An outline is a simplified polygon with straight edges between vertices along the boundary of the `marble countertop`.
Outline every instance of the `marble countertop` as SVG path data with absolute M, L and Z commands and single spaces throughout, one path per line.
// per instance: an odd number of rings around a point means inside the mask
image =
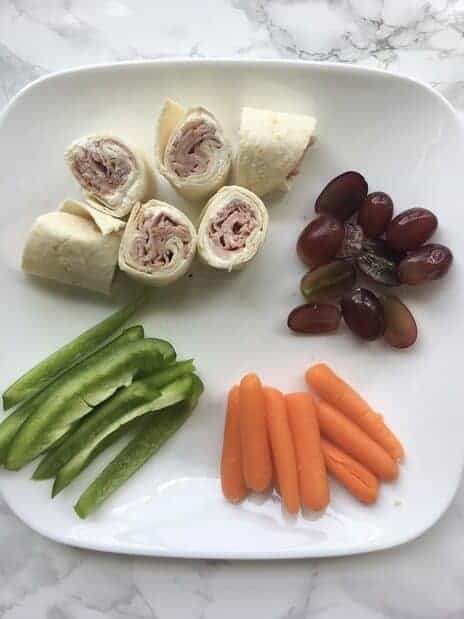
M 403 547 L 379 553 L 342 559 L 272 562 L 184 561 L 108 555 L 64 547 L 38 536 L 19 521 L 0 499 L 0 619 L 94 619 L 153 618 L 227 619 L 238 616 L 272 619 L 388 619 L 456 619 L 464 617 L 464 489 L 462 485 L 452 506 L 437 525 L 423 537 Z M 464 113 L 464 0 L 204 0 L 200 3 L 189 0 L 53 0 L 1 0 L 0 5 L 0 108 L 26 83 L 47 73 L 89 63 L 168 57 L 255 57 L 337 61 L 381 68 L 419 78 L 433 85 Z

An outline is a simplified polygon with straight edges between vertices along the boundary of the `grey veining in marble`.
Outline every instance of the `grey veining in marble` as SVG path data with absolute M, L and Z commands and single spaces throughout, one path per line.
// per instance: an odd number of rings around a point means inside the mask
M 5 619 L 163 619 L 178 618 L 207 619 L 247 617 L 274 619 L 464 619 L 464 493 L 461 487 L 451 508 L 433 530 L 406 546 L 377 554 L 343 559 L 257 563 L 161 560 L 107 555 L 58 546 L 27 529 L 0 500 L 0 618 Z M 82 64 L 172 56 L 293 58 L 347 62 L 390 70 L 422 79 L 438 88 L 460 111 L 464 111 L 464 0 L 453 0 L 185 0 L 0 0 L 0 108 L 26 83 L 44 74 Z

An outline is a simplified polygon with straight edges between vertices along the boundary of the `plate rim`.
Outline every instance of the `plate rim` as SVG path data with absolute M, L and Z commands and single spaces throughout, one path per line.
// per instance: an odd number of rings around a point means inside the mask
M 36 88 L 45 82 L 50 81 L 69 75 L 88 72 L 97 72 L 103 70 L 112 70 L 130 66 L 155 65 L 187 65 L 210 66 L 221 64 L 228 66 L 240 65 L 269 66 L 276 66 L 313 67 L 329 71 L 349 73 L 380 75 L 384 78 L 411 84 L 424 90 L 441 104 L 445 106 L 462 128 L 462 120 L 456 109 L 452 105 L 444 96 L 425 81 L 400 73 L 394 73 L 381 68 L 360 66 L 353 63 L 342 63 L 330 61 L 317 61 L 296 59 L 244 58 L 218 57 L 214 58 L 170 57 L 168 58 L 127 60 L 123 61 L 87 64 L 48 73 L 37 78 L 27 84 L 10 99 L 0 115 L 0 129 L 7 116 L 20 99 L 30 91 Z
M 75 74 L 92 73 L 134 66 L 157 66 L 161 65 L 174 67 L 197 66 L 225 66 L 280 67 L 284 66 L 308 69 L 316 68 L 325 72 L 353 73 L 359 75 L 379 75 L 384 79 L 402 82 L 421 89 L 428 96 L 436 101 L 454 121 L 464 142 L 464 125 L 458 112 L 444 96 L 424 81 L 399 73 L 394 73 L 380 68 L 360 66 L 352 63 L 345 63 L 282 59 L 258 58 L 234 58 L 224 57 L 212 58 L 170 57 L 172 58 L 146 59 L 99 63 L 79 66 L 45 74 L 29 83 L 11 98 L 0 114 L 0 130 L 17 104 L 34 89 L 40 88 L 42 84 Z M 464 469 L 464 452 L 461 458 L 460 473 L 455 487 L 450 489 L 449 496 L 440 509 L 433 513 L 426 523 L 412 533 L 401 534 L 392 542 L 376 543 L 361 543 L 343 551 L 330 548 L 324 551 L 312 552 L 309 548 L 246 552 L 236 551 L 193 551 L 174 549 L 161 546 L 149 549 L 117 542 L 104 542 L 79 540 L 44 529 L 37 525 L 13 506 L 5 495 L 0 480 L 0 493 L 10 510 L 31 529 L 43 536 L 56 542 L 74 547 L 118 554 L 193 559 L 256 560 L 273 560 L 336 557 L 341 557 L 368 553 L 397 547 L 418 538 L 439 522 L 452 503 L 460 485 Z
M 459 489 L 462 476 L 462 467 L 461 475 L 455 488 L 451 489 L 446 503 L 420 528 L 410 534 L 401 535 L 392 543 L 361 543 L 341 552 L 335 549 L 330 549 L 319 552 L 312 552 L 307 549 L 303 548 L 264 552 L 260 551 L 243 552 L 239 551 L 190 551 L 169 548 L 161 546 L 155 549 L 144 549 L 142 545 L 131 546 L 118 542 L 104 542 L 79 540 L 45 530 L 35 524 L 13 507 L 0 489 L 1 494 L 5 502 L 14 515 L 35 532 L 46 538 L 63 545 L 89 550 L 114 554 L 180 559 L 217 560 L 252 561 L 303 559 L 319 559 L 339 557 L 340 558 L 371 553 L 396 548 L 419 538 L 433 527 L 438 524 L 451 505 Z

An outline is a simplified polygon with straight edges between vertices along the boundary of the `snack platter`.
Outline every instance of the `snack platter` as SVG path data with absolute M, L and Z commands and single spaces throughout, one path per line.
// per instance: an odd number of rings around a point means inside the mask
M 34 530 L 63 543 L 107 551 L 175 557 L 278 558 L 344 555 L 394 546 L 413 539 L 433 525 L 451 503 L 462 472 L 459 357 L 462 332 L 461 305 L 460 231 L 464 217 L 459 205 L 459 162 L 464 154 L 463 130 L 454 110 L 435 92 L 420 83 L 383 72 L 338 65 L 276 61 L 164 61 L 108 65 L 68 71 L 36 81 L 12 101 L 0 120 L 3 195 L 0 284 L 5 293 L 1 371 L 5 420 L 0 425 L 0 490 L 12 510 Z

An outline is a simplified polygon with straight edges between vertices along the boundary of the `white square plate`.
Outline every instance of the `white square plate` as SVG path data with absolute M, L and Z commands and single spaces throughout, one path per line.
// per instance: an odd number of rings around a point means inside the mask
M 227 275 L 196 264 L 193 275 L 166 289 L 155 291 L 152 304 L 140 314 L 148 334 L 172 340 L 182 358 L 194 356 L 207 388 L 198 408 L 178 434 L 95 515 L 82 522 L 71 509 L 77 497 L 111 455 L 105 453 L 73 484 L 52 501 L 49 482 L 30 482 L 31 467 L 18 474 L 0 472 L 0 487 L 8 504 L 28 525 L 50 538 L 72 545 L 125 553 L 187 557 L 256 558 L 310 557 L 349 554 L 394 546 L 418 536 L 434 523 L 449 505 L 459 482 L 463 462 L 462 297 L 460 250 L 464 228 L 462 198 L 463 132 L 455 112 L 438 94 L 420 83 L 381 72 L 338 65 L 287 62 L 169 61 L 116 65 L 74 70 L 37 81 L 13 100 L 1 119 L 0 142 L 2 205 L 0 210 L 1 382 L 3 388 L 26 369 L 114 309 L 114 301 L 24 276 L 20 270 L 20 255 L 27 230 L 39 214 L 55 209 L 62 198 L 80 195 L 63 162 L 63 151 L 70 141 L 84 134 L 109 130 L 142 147 L 153 165 L 154 123 L 166 95 L 186 104 L 202 103 L 215 111 L 229 136 L 236 139 L 241 106 L 247 105 L 279 111 L 314 114 L 318 120 L 318 142 L 309 152 L 291 193 L 269 204 L 270 232 L 263 252 L 244 272 Z M 330 508 L 323 514 L 287 518 L 276 497 L 249 499 L 239 506 L 228 505 L 222 498 L 218 476 L 226 390 L 247 371 L 257 371 L 265 381 L 287 391 L 304 389 L 303 371 L 315 361 L 325 361 L 360 390 L 384 416 L 404 442 L 407 455 L 398 483 L 383 486 L 378 504 L 368 508 L 360 505 L 333 483 Z M 297 337 L 286 329 L 287 312 L 301 302 L 298 287 L 303 270 L 294 253 L 296 236 L 313 213 L 314 199 L 329 179 L 349 168 L 365 173 L 371 190 L 384 190 L 393 196 L 397 211 L 417 205 L 432 209 L 440 219 L 438 239 L 453 247 L 457 261 L 446 280 L 401 293 L 417 318 L 421 336 L 413 350 L 398 352 L 379 342 L 368 344 L 356 340 L 344 327 L 333 337 Z M 163 180 L 159 179 L 159 196 L 197 216 Z

